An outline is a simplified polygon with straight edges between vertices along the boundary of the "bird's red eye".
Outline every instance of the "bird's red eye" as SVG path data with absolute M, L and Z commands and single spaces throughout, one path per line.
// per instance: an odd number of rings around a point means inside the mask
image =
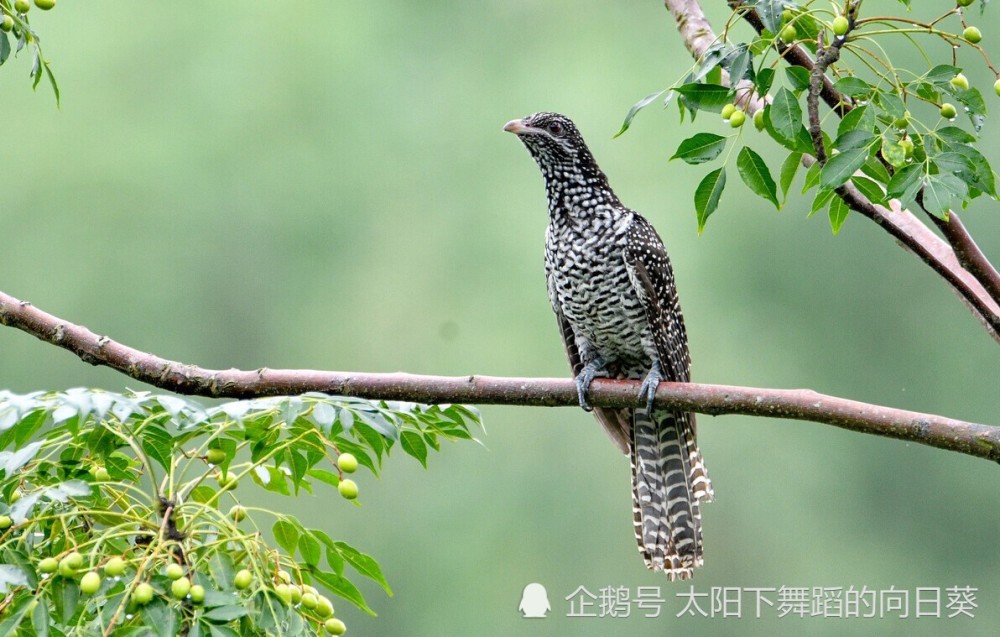
M 562 125 L 558 122 L 551 122 L 547 127 L 549 132 L 554 135 L 561 135 L 563 131 Z

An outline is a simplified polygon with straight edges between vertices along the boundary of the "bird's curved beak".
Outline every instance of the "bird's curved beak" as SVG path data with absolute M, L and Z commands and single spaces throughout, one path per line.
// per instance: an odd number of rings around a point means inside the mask
M 530 131 L 530 127 L 525 126 L 522 120 L 511 120 L 504 125 L 503 130 L 515 134 L 519 134 Z

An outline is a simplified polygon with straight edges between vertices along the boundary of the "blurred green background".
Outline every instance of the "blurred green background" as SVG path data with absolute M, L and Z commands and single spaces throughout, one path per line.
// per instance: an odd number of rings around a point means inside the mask
M 98 4 L 63 2 L 49 14 L 32 14 L 64 93 L 61 111 L 44 84 L 31 93 L 26 55 L 1 69 L 3 171 L 0 180 L 0 289 L 140 349 L 209 367 L 286 367 L 449 374 L 560 376 L 569 373 L 542 282 L 542 243 L 547 211 L 538 169 L 502 123 L 538 110 L 557 110 L 573 116 L 622 199 L 654 221 L 672 253 L 688 325 L 697 381 L 797 388 L 997 424 L 998 349 L 944 285 L 871 223 L 852 215 L 835 238 L 823 213 L 806 220 L 809 200 L 796 195 L 778 215 L 738 183 L 734 166 L 720 209 L 698 237 L 692 203 L 693 186 L 705 171 L 666 160 L 693 130 L 652 106 L 621 139 L 610 139 L 633 101 L 678 79 L 690 62 L 661 3 L 272 2 L 144 3 L 109 0 Z M 449 445 L 426 472 L 402 453 L 390 458 L 381 480 L 360 476 L 363 508 L 349 507 L 336 495 L 274 502 L 377 557 L 397 595 L 388 599 L 374 586 L 363 587 L 379 618 L 368 618 L 342 602 L 336 605 L 354 635 L 479 635 L 848 634 L 875 630 L 873 620 L 753 617 L 748 597 L 740 619 L 675 617 L 687 588 L 646 572 L 633 544 L 627 465 L 591 417 L 577 410 L 485 407 L 486 445 Z M 966 456 L 801 422 L 704 416 L 699 433 L 718 499 L 704 510 L 707 559 L 694 587 L 866 586 L 874 589 L 967 586 L 978 588 L 976 619 L 910 619 L 879 623 L 879 635 L 992 634 L 1000 620 L 998 467 Z M 0 386 L 18 391 L 90 385 L 116 390 L 136 384 L 13 330 L 0 330 Z M 659 619 L 570 619 L 565 598 L 581 584 L 593 592 L 612 586 L 661 586 L 666 603 Z M 1000 229 L 995 202 L 980 200 L 963 216 L 987 253 L 1000 262 Z M 516 610 L 522 588 L 534 580 L 547 586 L 554 610 L 545 620 L 524 620 Z M 783 157 L 748 125 L 742 138 L 775 163 Z M 967 75 L 986 92 L 994 79 L 969 57 Z M 997 126 L 990 121 L 982 150 L 997 162 Z M 709 116 L 703 127 L 724 134 L 725 125 Z M 884 0 L 871 11 L 898 10 Z

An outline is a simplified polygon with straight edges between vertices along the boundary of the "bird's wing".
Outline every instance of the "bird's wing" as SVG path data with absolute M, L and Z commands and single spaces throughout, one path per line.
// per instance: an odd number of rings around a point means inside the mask
M 685 328 L 668 255 L 660 238 L 653 227 L 637 213 L 629 227 L 628 246 L 624 256 L 632 285 L 642 304 L 652 332 L 660 362 L 663 380 L 686 383 L 690 378 L 690 359 Z

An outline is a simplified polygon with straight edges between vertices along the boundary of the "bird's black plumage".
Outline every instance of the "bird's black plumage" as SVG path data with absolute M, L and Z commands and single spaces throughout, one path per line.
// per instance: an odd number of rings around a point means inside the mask
M 557 113 L 539 113 L 508 123 L 504 129 L 519 136 L 542 171 L 548 197 L 549 217 L 545 246 L 545 270 L 549 296 L 578 387 L 581 405 L 587 409 L 586 390 L 594 376 L 645 380 L 642 393 L 650 405 L 646 410 L 597 408 L 594 413 L 618 447 L 631 458 L 634 523 L 638 545 L 649 568 L 663 571 L 671 578 L 687 578 L 703 560 L 700 503 L 712 499 L 712 488 L 696 443 L 694 414 L 651 407 L 654 389 L 660 380 L 687 382 L 691 376 L 688 344 L 671 265 L 660 237 L 645 218 L 624 206 L 615 195 L 572 121 Z

